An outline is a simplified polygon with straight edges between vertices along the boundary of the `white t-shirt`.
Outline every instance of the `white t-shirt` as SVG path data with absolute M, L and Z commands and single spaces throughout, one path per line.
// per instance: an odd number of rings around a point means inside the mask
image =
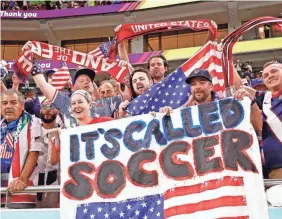
M 41 152 L 38 158 L 38 165 L 40 173 L 43 173 L 51 171 L 58 170 L 59 166 L 59 164 L 54 165 L 50 165 L 49 161 L 51 156 L 51 149 L 52 149 L 51 145 L 49 141 L 51 137 L 52 136 L 50 135 L 58 130 L 60 130 L 60 127 L 55 128 L 51 129 L 45 129 L 41 124 L 41 135 L 43 142 L 44 145 L 42 149 L 42 154 Z

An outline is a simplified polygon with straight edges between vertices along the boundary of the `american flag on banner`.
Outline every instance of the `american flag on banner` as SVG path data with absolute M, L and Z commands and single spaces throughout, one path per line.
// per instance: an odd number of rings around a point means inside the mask
M 71 77 L 69 70 L 65 62 L 64 61 L 61 65 L 61 68 L 59 69 L 51 76 L 52 80 L 51 85 L 55 87 L 58 90 L 63 90 L 64 88 L 67 84 Z
M 97 218 L 122 219 L 159 219 L 170 218 L 177 219 L 214 218 L 221 219 L 225 218 L 232 219 L 245 219 L 249 218 L 248 208 L 245 197 L 243 178 L 241 177 L 234 177 L 226 176 L 222 178 L 210 180 L 205 182 L 189 186 L 177 187 L 169 190 L 162 194 L 152 195 L 139 198 L 135 198 L 117 202 L 100 202 L 84 204 L 77 207 L 76 219 L 93 219 Z
M 109 50 L 110 49 L 112 45 L 112 41 L 108 41 L 110 42 L 103 43 L 98 47 L 94 50 L 90 51 L 88 54 L 92 54 L 91 55 L 103 58 L 108 58 L 108 54 Z
M 178 68 L 159 83 L 152 86 L 148 91 L 134 99 L 130 104 L 127 109 L 132 115 L 146 114 L 152 111 L 158 112 L 160 107 L 169 106 L 174 109 L 179 107 L 186 103 L 190 94 L 190 89 L 188 85 L 185 80 L 193 70 L 198 68 L 203 69 L 207 69 L 210 73 L 212 77 L 213 85 L 213 90 L 216 91 L 219 97 L 225 97 L 225 91 L 224 78 L 221 58 L 222 56 L 222 52 L 219 52 L 216 47 L 213 43 L 209 41 L 209 42 L 202 47 L 196 54 Z

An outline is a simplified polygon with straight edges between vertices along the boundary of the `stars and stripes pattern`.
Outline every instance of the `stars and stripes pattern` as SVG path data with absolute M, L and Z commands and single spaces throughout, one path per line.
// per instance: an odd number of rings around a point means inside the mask
M 158 112 L 161 107 L 168 106 L 172 107 L 174 109 L 179 107 L 186 103 L 189 97 L 190 93 L 190 86 L 184 81 L 190 74 L 193 70 L 198 68 L 203 69 L 207 69 L 210 73 L 212 77 L 213 85 L 213 90 L 216 91 L 219 97 L 225 97 L 225 89 L 224 78 L 221 59 L 222 55 L 222 52 L 219 52 L 216 47 L 212 42 L 209 42 L 201 48 L 195 55 L 183 64 L 175 71 L 169 75 L 160 82 L 152 86 L 148 91 L 134 99 L 129 105 L 127 110 L 133 115 L 137 115 L 149 113 L 151 111 Z
M 51 85 L 55 87 L 58 90 L 63 90 L 68 83 L 68 82 L 71 83 L 71 76 L 68 68 L 65 62 L 61 63 L 61 68 L 59 69 L 51 76 L 52 80 Z
M 112 45 L 112 41 L 108 41 L 110 42 L 103 43 L 98 47 L 94 50 L 90 51 L 88 54 L 92 54 L 91 55 L 103 58 L 108 58 L 108 54 L 109 50 L 110 49 Z
M 243 178 L 241 177 L 234 177 L 226 176 L 222 178 L 210 180 L 205 182 L 193 185 L 178 187 L 170 189 L 163 194 L 152 195 L 138 198 L 129 199 L 118 202 L 100 202 L 84 204 L 77 207 L 76 219 L 90 219 L 101 218 L 105 219 L 109 218 L 122 219 L 158 219 L 171 218 L 175 219 L 214 218 L 245 219 L 249 218 L 244 189 Z
M 0 156 L 0 158 L 5 159 L 9 159 L 13 156 L 13 152 L 14 148 L 13 147 L 13 138 L 11 133 L 8 133 L 4 141 L 1 145 Z

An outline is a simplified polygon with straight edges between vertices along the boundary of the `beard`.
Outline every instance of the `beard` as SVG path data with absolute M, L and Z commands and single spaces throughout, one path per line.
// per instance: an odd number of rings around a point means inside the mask
M 56 114 L 52 115 L 50 119 L 45 119 L 44 115 L 45 117 L 45 115 L 41 113 L 40 112 L 40 117 L 42 121 L 42 122 L 47 123 L 51 123 L 56 119 L 57 115 Z

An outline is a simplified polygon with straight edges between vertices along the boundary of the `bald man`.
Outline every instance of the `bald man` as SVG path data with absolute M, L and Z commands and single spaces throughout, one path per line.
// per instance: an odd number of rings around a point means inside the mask
M 115 93 L 113 85 L 109 82 L 104 82 L 104 83 L 100 85 L 99 89 L 100 97 L 103 98 L 107 98 L 115 96 Z

